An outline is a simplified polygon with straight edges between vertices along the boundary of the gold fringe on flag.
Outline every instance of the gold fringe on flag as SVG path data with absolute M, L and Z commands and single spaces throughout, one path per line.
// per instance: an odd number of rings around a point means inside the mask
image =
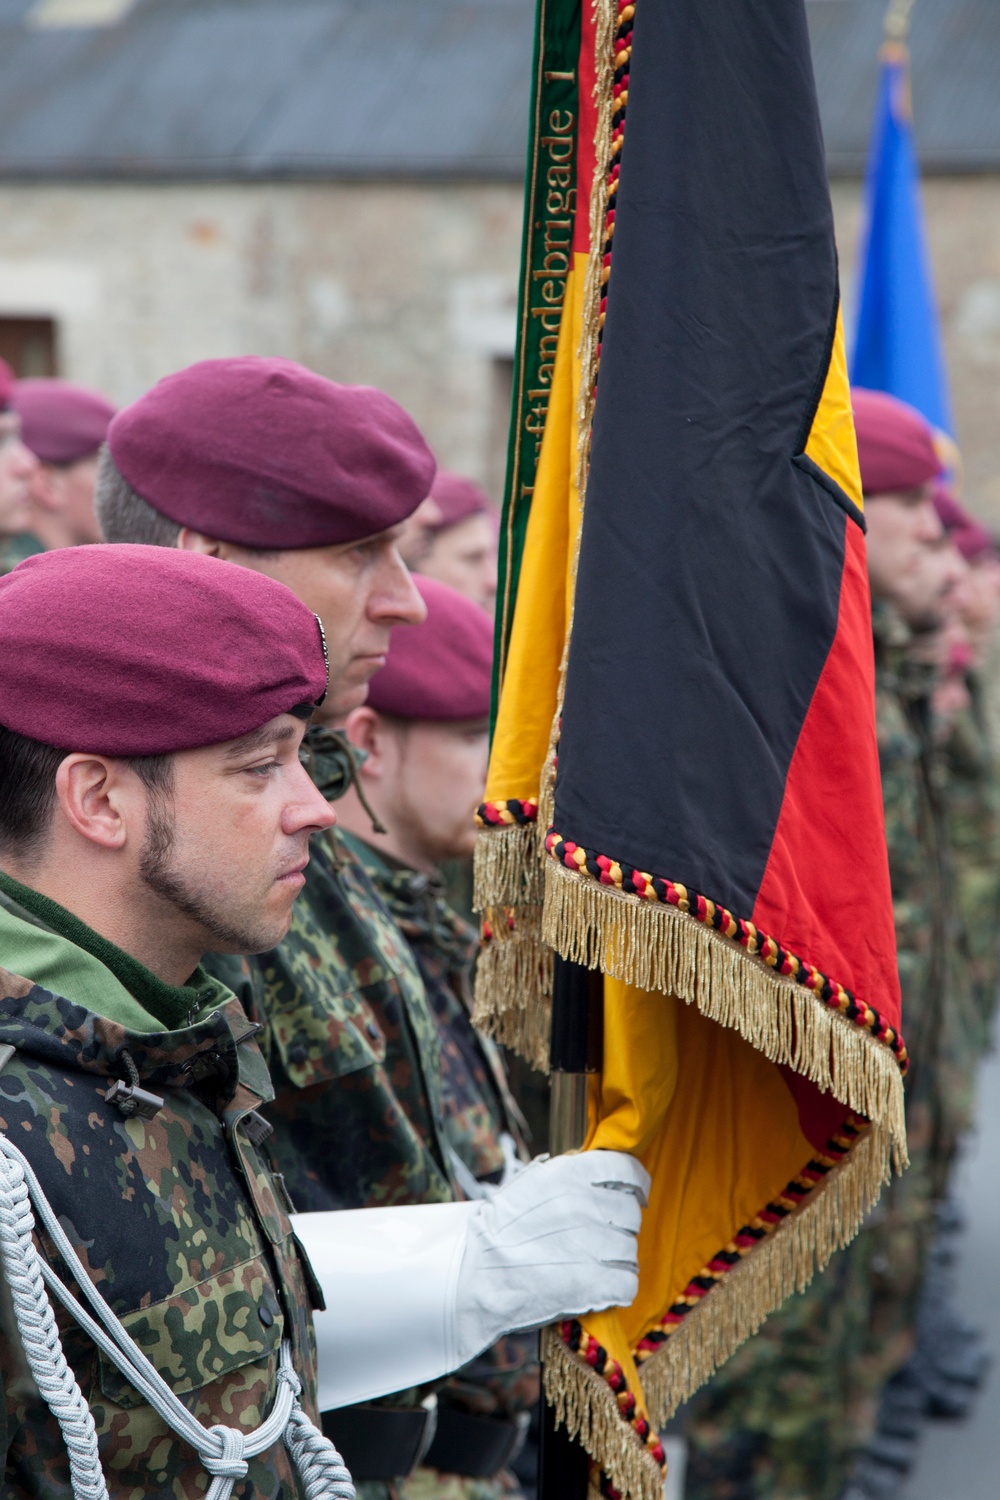
M 769 967 L 764 961 L 678 908 L 644 900 L 597 883 L 550 860 L 545 870 L 544 941 L 565 958 L 604 972 L 642 989 L 676 995 L 719 1024 L 733 1029 L 774 1063 L 786 1064 L 862 1116 L 887 1127 L 899 1171 L 907 1164 L 902 1072 L 890 1047 L 832 1009 L 807 988 Z
M 889 1129 L 874 1125 L 799 1207 L 727 1273 L 679 1325 L 660 1349 L 639 1366 L 643 1400 L 654 1428 L 662 1428 L 680 1404 L 694 1394 L 789 1295 L 806 1287 L 816 1271 L 822 1270 L 836 1250 L 848 1245 L 888 1178 L 894 1144 Z M 566 1347 L 557 1326 L 544 1330 L 542 1344 L 546 1396 L 557 1418 L 603 1468 L 615 1486 L 632 1500 L 662 1500 L 662 1473 L 636 1432 L 622 1418 L 615 1391 L 592 1367 Z
M 663 1500 L 663 1476 L 660 1466 L 622 1416 L 610 1385 L 587 1364 L 566 1347 L 556 1327 L 549 1327 L 542 1332 L 541 1353 L 546 1400 L 554 1409 L 556 1424 L 566 1426 L 571 1437 L 578 1440 L 590 1456 L 598 1462 L 615 1487 L 632 1500 Z
M 477 965 L 473 1021 L 476 1026 L 502 1044 L 518 1052 L 532 1067 L 544 1073 L 549 1072 L 549 1057 L 553 953 L 541 936 L 542 907 L 520 908 L 510 916 L 514 925 L 503 938 L 492 937 L 481 945 Z
M 677 1327 L 666 1343 L 640 1366 L 642 1388 L 653 1426 L 662 1427 L 682 1402 L 690 1398 L 793 1292 L 802 1292 L 837 1250 L 848 1246 L 890 1177 L 890 1161 L 894 1144 L 888 1128 L 873 1125 L 800 1207 L 773 1233 L 747 1254 Z
M 474 1024 L 505 1046 L 513 1048 L 539 1071 L 548 1072 L 553 956 L 541 934 L 544 891 L 544 868 L 537 821 L 525 824 L 480 830 L 474 853 L 475 905 L 483 920 L 483 938 L 476 967 Z
M 502 827 L 481 829 L 476 841 L 474 857 L 475 906 L 493 926 L 493 913 L 524 906 L 541 906 L 544 898 L 544 877 L 539 822 L 534 821 Z

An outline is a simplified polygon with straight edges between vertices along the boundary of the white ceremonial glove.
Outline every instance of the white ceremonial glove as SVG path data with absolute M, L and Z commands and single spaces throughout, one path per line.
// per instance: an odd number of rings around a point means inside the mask
M 590 1311 L 632 1304 L 638 1289 L 638 1233 L 651 1179 L 636 1158 L 618 1152 L 596 1151 L 537 1160 L 480 1203 L 469 1225 L 456 1294 L 456 1335 L 460 1365 L 465 1363 L 502 1336 Z
M 507 1333 L 616 1305 L 629 1305 L 637 1291 L 637 1236 L 650 1179 L 639 1162 L 623 1153 L 599 1151 L 535 1161 L 487 1198 L 471 1202 L 294 1215 L 293 1223 L 324 1292 L 328 1310 L 315 1314 L 320 1410 L 366 1401 L 450 1374 Z

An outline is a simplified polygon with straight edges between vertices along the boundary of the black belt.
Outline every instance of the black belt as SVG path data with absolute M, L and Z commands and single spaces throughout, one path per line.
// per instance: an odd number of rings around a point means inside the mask
M 528 1425 L 527 1413 L 510 1420 L 473 1415 L 450 1406 L 401 1408 L 361 1404 L 322 1414 L 322 1430 L 335 1443 L 355 1480 L 387 1480 L 403 1478 L 422 1463 L 439 1471 L 474 1478 L 490 1478 L 510 1463 L 522 1446 Z
M 443 1405 L 439 1408 L 436 1434 L 423 1460 L 425 1465 L 444 1473 L 473 1478 L 492 1478 L 511 1463 L 524 1444 L 530 1420 L 530 1413 L 522 1413 L 510 1420 L 471 1414 L 453 1406 Z

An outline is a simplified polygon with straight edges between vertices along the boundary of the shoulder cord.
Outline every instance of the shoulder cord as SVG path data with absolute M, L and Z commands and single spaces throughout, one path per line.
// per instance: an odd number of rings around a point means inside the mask
M 94 1285 L 48 1202 L 28 1161 L 8 1139 L 0 1134 L 0 1253 L 13 1304 L 18 1328 L 31 1373 L 60 1426 L 69 1453 L 72 1491 L 77 1500 L 110 1500 L 99 1458 L 97 1435 L 91 1411 L 65 1359 L 46 1285 L 95 1343 L 179 1438 L 195 1450 L 212 1479 L 204 1500 L 229 1500 L 234 1484 L 248 1473 L 247 1459 L 263 1453 L 283 1437 L 305 1487 L 306 1500 L 355 1500 L 355 1486 L 335 1447 L 310 1420 L 298 1401 L 302 1386 L 292 1366 L 290 1344 L 282 1342 L 275 1400 L 269 1416 L 252 1435 L 219 1424 L 207 1430 L 188 1410 L 135 1343 Z M 32 1202 L 45 1229 L 97 1317 L 86 1311 L 39 1253 L 31 1236 L 35 1226 Z

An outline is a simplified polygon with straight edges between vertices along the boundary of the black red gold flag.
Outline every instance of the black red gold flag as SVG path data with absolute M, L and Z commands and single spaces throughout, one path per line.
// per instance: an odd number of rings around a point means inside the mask
M 874 722 L 873 670 L 863 508 L 840 321 L 836 256 L 803 0 L 540 0 L 510 463 L 498 621 L 496 720 L 476 872 L 485 933 L 477 992 L 478 1018 L 542 1067 L 546 1062 L 553 953 L 603 972 L 604 1067 L 591 1083 L 588 1145 L 633 1150 L 650 1168 L 654 1185 L 640 1243 L 640 1292 L 633 1307 L 566 1323 L 545 1335 L 546 1395 L 601 1469 L 604 1489 L 650 1500 L 663 1492 L 658 1428 L 763 1319 L 852 1236 L 905 1147 L 898 984 Z

